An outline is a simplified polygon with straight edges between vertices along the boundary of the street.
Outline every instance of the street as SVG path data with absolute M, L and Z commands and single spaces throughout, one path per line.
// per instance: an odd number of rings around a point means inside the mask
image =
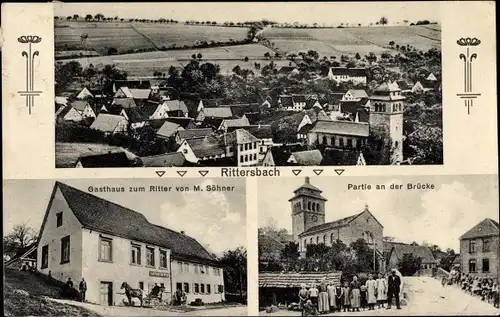
M 103 306 L 66 300 L 54 299 L 49 299 L 51 300 L 71 305 L 83 307 L 93 311 L 102 316 L 130 317 L 135 316 L 161 317 L 164 316 L 247 316 L 247 306 L 242 306 L 210 309 L 202 308 L 187 312 L 176 312 L 161 310 L 157 310 L 150 308 L 132 307 L 110 306 Z
M 405 285 L 405 291 L 408 295 L 408 305 L 402 306 L 402 310 L 396 310 L 394 306 L 392 310 L 378 309 L 371 311 L 367 310 L 359 312 L 344 312 L 328 314 L 323 316 L 350 316 L 354 315 L 371 316 L 422 315 L 500 315 L 500 309 L 494 308 L 492 305 L 482 301 L 478 298 L 465 293 L 455 286 L 449 286 L 443 287 L 438 280 L 428 277 L 406 277 L 404 281 Z M 301 312 L 294 312 L 282 310 L 274 314 L 276 315 L 299 316 Z M 262 316 L 268 315 L 273 316 L 261 311 Z

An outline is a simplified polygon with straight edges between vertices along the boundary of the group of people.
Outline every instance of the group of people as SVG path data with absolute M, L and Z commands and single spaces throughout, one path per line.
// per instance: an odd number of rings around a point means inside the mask
M 454 283 L 460 285 L 461 289 L 469 293 L 469 294 L 477 296 L 481 298 L 481 300 L 486 301 L 493 304 L 496 308 L 500 308 L 499 305 L 499 299 L 500 295 L 499 290 L 499 284 L 490 278 L 482 278 L 468 274 L 463 274 L 453 280 Z
M 374 310 L 376 306 L 379 308 L 384 308 L 384 304 L 387 303 L 387 309 L 391 309 L 392 299 L 395 298 L 397 309 L 401 309 L 399 297 L 401 280 L 394 269 L 389 276 L 384 276 L 380 273 L 377 278 L 370 274 L 365 284 L 360 283 L 357 276 L 354 276 L 350 282 L 346 281 L 342 284 L 335 285 L 327 283 L 325 280 L 308 286 L 302 285 L 298 295 L 299 297 L 300 309 L 308 311 L 316 311 L 322 314 L 338 311 L 347 311 Z
M 73 297 L 72 292 L 73 294 L 74 286 L 73 282 L 70 276 L 67 281 L 63 286 L 61 292 L 64 298 L 65 297 Z M 86 302 L 86 298 L 87 284 L 84 278 L 82 276 L 82 279 L 79 284 L 78 290 L 79 300 L 82 302 Z

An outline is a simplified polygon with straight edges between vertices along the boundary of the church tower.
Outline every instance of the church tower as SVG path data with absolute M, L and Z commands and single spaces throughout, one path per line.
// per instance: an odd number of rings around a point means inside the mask
M 298 235 L 312 227 L 325 223 L 325 203 L 327 200 L 321 195 L 322 191 L 316 187 L 310 184 L 310 180 L 307 176 L 303 185 L 294 191 L 294 196 L 290 199 L 292 211 L 292 223 L 293 221 L 292 229 L 293 241 L 298 242 Z
M 372 132 L 377 136 L 386 138 L 390 136 L 391 142 L 390 147 L 392 151 L 391 159 L 391 163 L 400 163 L 403 159 L 403 149 L 402 145 L 403 139 L 403 113 L 405 105 L 405 97 L 401 94 L 401 90 L 396 82 L 386 82 L 375 88 L 373 95 L 369 97 L 370 101 L 370 114 L 369 118 L 370 132 Z

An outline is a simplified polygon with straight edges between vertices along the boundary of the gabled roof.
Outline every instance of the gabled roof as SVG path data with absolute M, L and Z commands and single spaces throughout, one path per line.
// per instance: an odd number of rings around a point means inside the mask
M 167 137 L 167 138 L 173 136 L 181 127 L 180 125 L 172 122 L 166 121 L 165 121 L 161 127 L 156 133 L 156 134 L 160 136 Z
M 217 98 L 219 99 L 202 99 L 201 102 L 203 103 L 203 107 L 206 108 L 218 107 L 218 106 L 222 104 L 223 100 L 222 98 Z
M 304 95 L 292 95 L 293 104 L 294 103 L 305 103 L 306 101 L 306 96 Z
M 401 243 L 395 242 L 391 242 L 392 246 L 390 253 L 395 255 L 396 259 L 401 260 L 404 254 L 413 254 L 414 256 L 422 258 L 422 263 L 435 263 L 437 262 L 432 253 L 431 249 L 426 246 L 415 246 L 408 244 Z
M 214 108 L 205 108 L 202 110 L 205 116 L 205 118 L 231 118 L 233 115 L 230 107 L 218 107 Z
M 328 148 L 323 151 L 323 159 L 320 165 L 328 166 L 335 165 L 357 165 L 358 159 L 363 154 L 359 151 Z
M 354 98 L 368 98 L 368 96 L 367 92 L 363 89 L 352 89 L 348 91 Z
M 235 144 L 233 143 L 239 144 L 260 141 L 256 137 L 246 130 L 241 128 L 240 128 L 230 133 L 226 133 L 224 139 L 225 137 L 225 143 L 228 144 Z
M 133 98 L 133 96 L 131 91 L 127 86 L 123 86 L 119 88 L 115 94 L 115 98 L 119 98 L 121 97 L 117 97 L 122 94 L 126 96 L 120 98 Z
M 175 152 L 171 153 L 167 153 L 159 155 L 152 156 L 142 157 L 140 159 L 145 167 L 179 167 L 183 166 L 186 160 L 183 154 L 179 152 Z
M 225 146 L 218 141 L 215 137 L 209 136 L 189 139 L 185 139 L 185 141 L 193 151 L 197 158 L 201 158 L 221 155 L 226 153 Z
M 148 80 L 117 80 L 112 83 L 113 84 L 116 91 L 120 89 L 121 87 L 125 86 L 129 88 L 130 89 L 150 89 L 151 87 L 151 82 Z
M 137 99 L 141 100 L 148 99 L 150 95 L 151 91 L 151 89 L 140 89 L 130 88 L 130 92 L 132 96 L 133 99 Z
M 90 104 L 86 101 L 84 100 L 80 100 L 79 99 L 72 101 L 68 104 L 76 110 L 80 112 L 81 112 Z
M 259 272 L 259 288 L 301 288 L 302 285 L 310 286 L 312 284 L 318 284 L 323 280 L 330 285 L 340 285 L 341 281 L 342 272 L 338 271 L 339 272 L 302 272 L 298 273 L 292 272 L 288 273 L 266 272 Z
M 136 104 L 133 98 L 114 98 L 112 102 L 113 107 L 114 106 L 118 106 L 122 108 L 131 108 L 136 107 Z
M 193 118 L 183 117 L 167 117 L 169 118 L 165 118 L 164 120 L 178 124 L 182 127 L 186 129 L 189 128 L 191 128 L 191 126 L 194 126 L 194 120 Z
M 160 105 L 156 102 L 148 101 L 140 108 L 142 113 L 149 118 L 150 117 L 155 113 Z
M 170 249 L 172 253 L 172 257 L 184 257 L 208 261 L 215 261 L 214 257 L 199 243 L 194 239 L 184 234 L 150 223 L 143 214 L 137 212 L 130 209 L 82 191 L 59 182 L 56 182 L 54 190 L 58 187 L 66 200 L 70 208 L 78 220 L 85 228 L 135 241 L 143 242 Z
M 291 66 L 282 66 L 278 71 L 279 74 L 283 74 L 287 75 L 294 71 L 294 70 L 298 68 L 297 67 Z
M 100 113 L 90 127 L 92 129 L 94 129 L 106 132 L 113 132 L 117 126 L 119 122 L 120 122 L 126 119 L 123 116 L 103 113 Z
M 364 137 L 369 137 L 369 124 L 361 122 L 337 121 L 329 121 L 319 120 L 314 123 L 314 127 L 309 131 L 312 133 L 327 133 L 331 134 L 344 135 Z
M 426 78 L 426 80 L 431 81 L 437 81 L 437 79 L 433 73 L 430 73 Z
M 202 128 L 198 129 L 189 129 L 179 130 L 177 133 L 180 139 L 189 139 L 203 137 L 213 134 L 213 130 L 209 128 Z
M 345 75 L 355 77 L 360 77 L 367 76 L 365 68 L 356 68 L 336 67 L 331 67 L 330 69 L 333 75 L 336 76 L 341 76 Z
M 292 151 L 295 151 L 299 149 L 302 149 L 304 147 L 298 147 L 278 146 L 273 146 L 267 149 L 266 155 L 272 155 L 272 156 L 275 166 L 286 166 L 288 165 L 287 161 L 289 158 Z
M 149 118 L 143 114 L 138 108 L 127 108 L 122 110 L 125 111 L 125 112 L 128 118 L 128 121 L 131 123 L 145 122 L 144 121 Z
M 184 101 L 176 100 L 169 100 L 161 102 L 165 104 L 166 104 L 170 111 L 176 110 L 180 110 L 184 113 L 188 113 L 188 109 Z
M 314 226 L 305 231 L 298 236 L 301 236 L 306 235 L 311 233 L 320 231 L 327 230 L 335 229 L 347 226 L 351 222 L 359 216 L 362 212 L 357 214 L 346 217 L 333 221 L 325 223 L 320 225 Z
M 412 88 L 412 84 L 411 86 L 407 81 L 403 80 L 398 80 L 397 83 L 400 88 L 400 89 L 405 90 L 410 90 Z
M 322 155 L 320 151 L 316 149 L 317 150 L 310 150 L 304 151 L 294 152 L 290 153 L 292 158 L 292 155 L 298 165 L 305 166 L 319 166 L 322 160 Z
M 76 111 L 81 118 L 81 114 L 78 113 L 78 111 L 70 106 L 61 106 L 56 113 L 56 116 L 59 118 L 64 118 L 71 110 Z
M 114 167 L 131 167 L 132 165 L 125 152 L 116 152 L 114 153 L 110 153 L 94 155 L 79 157 L 78 160 L 84 168 L 91 168 Z
M 250 125 L 250 124 L 249 120 L 245 117 L 244 118 L 230 119 L 225 119 L 222 124 L 226 124 L 226 128 L 235 127 L 242 127 Z
M 461 236 L 459 240 L 466 239 L 493 236 L 498 236 L 500 231 L 499 223 L 495 220 L 488 218 L 486 218 Z
M 259 139 L 272 139 L 273 136 L 272 131 L 271 125 L 249 125 L 247 126 L 241 127 L 241 128 L 246 130 L 247 131 L 252 135 Z
M 401 90 L 398 85 L 397 82 L 385 82 L 376 87 L 374 91 L 375 94 L 379 94 L 380 93 L 385 95 L 389 93 L 390 92 L 394 92 L 399 91 Z
M 63 96 L 55 96 L 55 102 L 58 104 L 67 105 L 68 101 L 68 98 Z
M 311 130 L 314 125 L 312 124 L 307 124 L 303 126 L 298 130 L 298 132 L 296 133 L 301 134 L 306 134 Z

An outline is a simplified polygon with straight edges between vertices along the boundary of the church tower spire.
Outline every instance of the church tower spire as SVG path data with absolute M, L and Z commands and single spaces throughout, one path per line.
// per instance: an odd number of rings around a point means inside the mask
M 292 220 L 293 224 L 292 233 L 294 241 L 298 242 L 300 234 L 315 226 L 325 223 L 325 202 L 328 200 L 321 195 L 322 191 L 310 183 L 310 177 L 306 177 L 304 184 L 294 191 L 294 196 L 290 199 L 292 211 Z

